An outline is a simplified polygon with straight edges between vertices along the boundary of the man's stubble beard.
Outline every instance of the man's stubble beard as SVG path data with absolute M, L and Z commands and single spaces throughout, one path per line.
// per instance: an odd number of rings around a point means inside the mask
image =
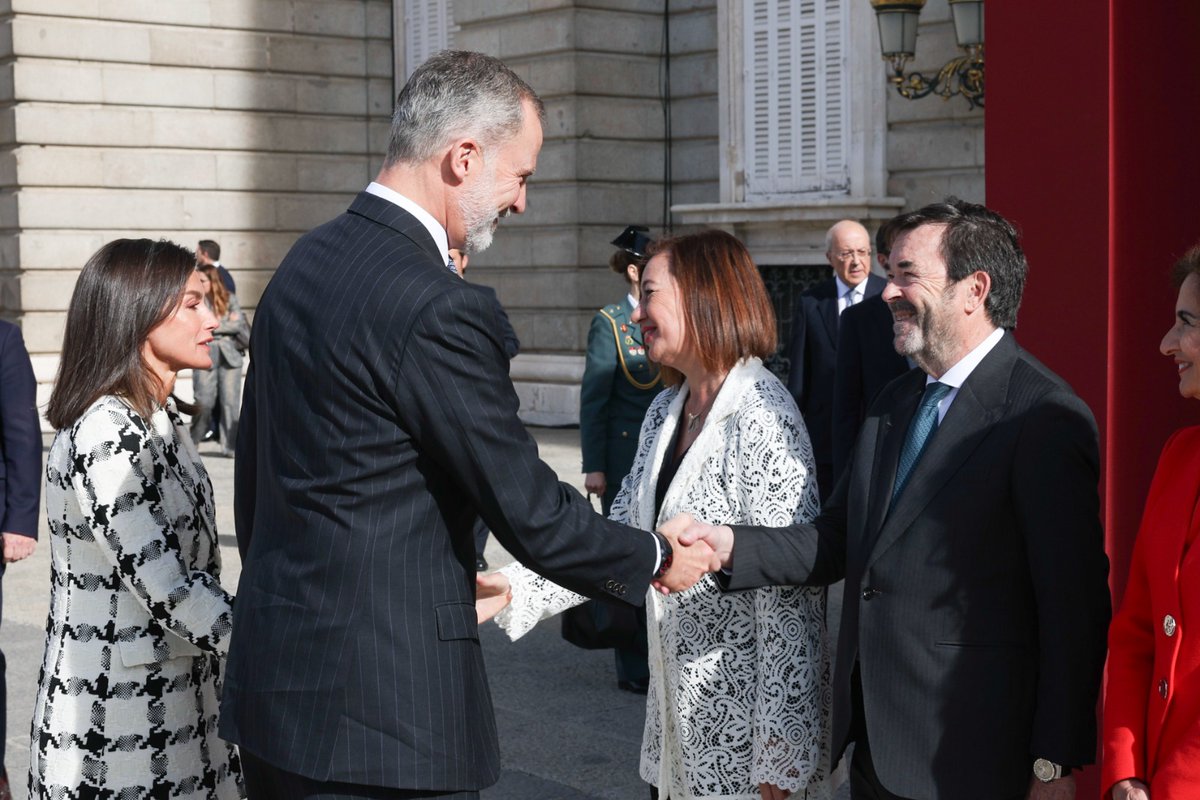
M 501 215 L 495 208 L 495 177 L 493 169 L 485 167 L 485 170 L 473 187 L 466 189 L 457 203 L 465 225 L 464 241 L 464 250 L 469 253 L 478 253 L 490 246 Z
M 898 354 L 908 357 L 928 374 L 940 375 L 951 365 L 945 364 L 949 353 L 955 351 L 954 335 L 950 327 L 948 314 L 936 314 L 931 307 L 919 312 L 910 304 L 900 300 L 901 307 L 915 314 L 905 325 L 905 333 L 894 333 L 894 348 Z M 938 312 L 946 309 L 955 294 L 956 284 L 948 288 L 938 302 Z

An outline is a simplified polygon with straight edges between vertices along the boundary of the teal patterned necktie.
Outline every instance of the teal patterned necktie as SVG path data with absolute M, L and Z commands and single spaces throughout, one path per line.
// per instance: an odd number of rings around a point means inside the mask
M 913 469 L 919 460 L 931 436 L 938 426 L 938 405 L 951 389 L 949 385 L 938 382 L 927 384 L 923 398 L 909 428 L 899 459 L 892 497 L 893 505 L 902 491 Z

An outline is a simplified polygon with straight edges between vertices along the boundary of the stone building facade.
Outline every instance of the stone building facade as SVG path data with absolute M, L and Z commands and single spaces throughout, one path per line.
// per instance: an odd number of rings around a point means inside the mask
M 218 239 L 250 313 L 273 268 L 300 233 L 339 213 L 380 167 L 393 95 L 413 64 L 443 45 L 479 50 L 502 57 L 540 93 L 547 106 L 546 136 L 526 215 L 506 220 L 492 248 L 471 260 L 471 279 L 496 286 L 523 343 L 512 369 L 527 420 L 551 424 L 574 422 L 586 327 L 595 309 L 620 297 L 624 285 L 605 267 L 612 238 L 628 223 L 648 224 L 655 232 L 718 225 L 742 237 L 781 293 L 780 312 L 786 318 L 787 293 L 822 271 L 823 230 L 842 216 L 873 222 L 949 193 L 983 200 L 983 114 L 960 99 L 905 101 L 887 87 L 868 0 L 190 0 L 0 0 L 0 315 L 22 324 L 45 395 L 54 376 L 63 318 L 75 276 L 89 254 L 114 236 L 168 237 L 193 247 L 200 238 Z M 922 19 L 916 67 L 929 72 L 956 53 L 946 0 L 930 0 Z M 795 181 L 781 180 L 780 153 L 787 151 Z

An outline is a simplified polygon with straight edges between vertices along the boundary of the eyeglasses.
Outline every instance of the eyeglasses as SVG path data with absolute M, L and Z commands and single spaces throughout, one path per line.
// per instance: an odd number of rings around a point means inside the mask
M 858 256 L 861 259 L 867 259 L 870 255 L 870 249 L 854 249 L 856 250 L 847 249 L 834 254 L 835 258 L 840 261 L 846 261 L 850 259 L 854 256 Z

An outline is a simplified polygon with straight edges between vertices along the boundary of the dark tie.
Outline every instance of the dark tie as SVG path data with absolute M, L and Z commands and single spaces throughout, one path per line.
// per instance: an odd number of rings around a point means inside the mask
M 910 425 L 899 459 L 892 497 L 893 504 L 902 491 L 913 469 L 918 462 L 931 436 L 938 426 L 938 404 L 952 388 L 938 381 L 927 385 L 920 405 Z

